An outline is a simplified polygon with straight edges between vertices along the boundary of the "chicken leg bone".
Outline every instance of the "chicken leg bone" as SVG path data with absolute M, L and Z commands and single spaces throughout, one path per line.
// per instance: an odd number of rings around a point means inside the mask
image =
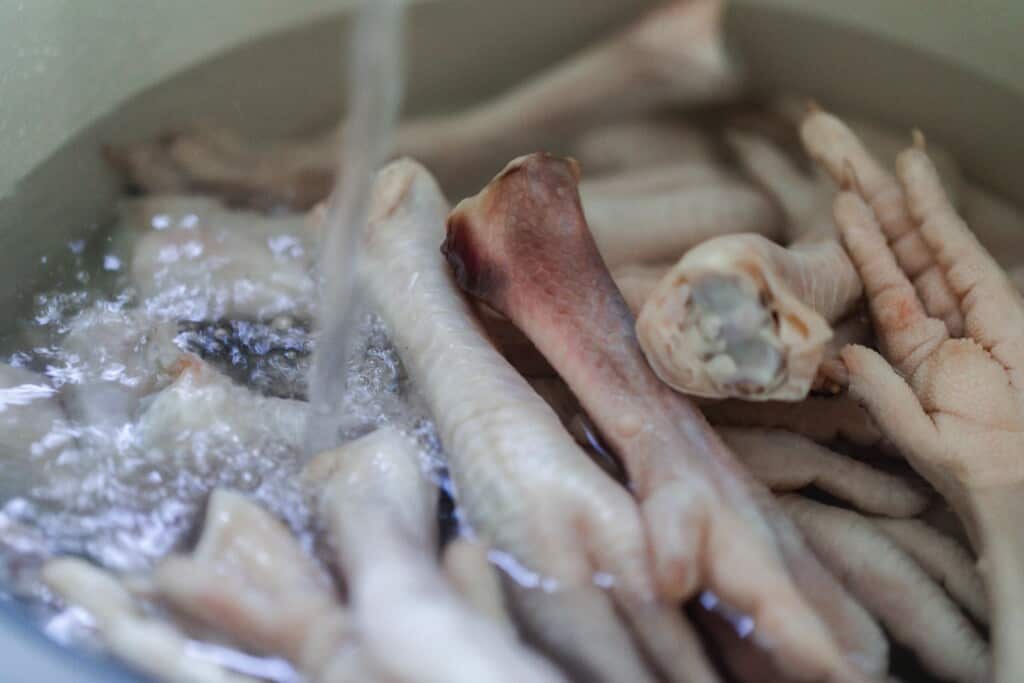
M 634 336 L 632 316 L 603 263 L 587 227 L 576 190 L 580 172 L 575 162 L 537 154 L 512 161 L 480 194 L 461 203 L 450 215 L 444 250 L 461 286 L 515 322 L 566 380 L 607 441 L 623 461 L 642 509 L 660 591 L 669 599 L 685 599 L 701 587 L 713 590 L 735 607 L 749 613 L 787 671 L 820 678 L 831 673 L 842 677 L 847 668 L 827 630 L 797 591 L 784 566 L 772 523 L 781 518 L 761 509 L 771 504 L 769 494 L 753 482 L 691 404 L 662 384 L 648 368 Z M 756 576 L 739 568 L 759 566 Z
M 492 559 L 506 571 L 511 607 L 534 638 L 574 673 L 590 681 L 652 681 L 653 676 L 631 639 L 630 628 L 636 628 L 642 648 L 654 651 L 647 636 L 672 639 L 671 656 L 655 663 L 672 680 L 712 681 L 716 680 L 691 629 L 673 605 L 657 602 L 639 512 L 627 493 L 599 469 L 574 442 L 551 409 L 493 347 L 472 310 L 459 291 L 437 247 L 443 239 L 448 206 L 430 174 L 417 163 L 403 159 L 381 170 L 375 187 L 360 276 L 367 294 L 389 327 L 405 365 L 433 415 L 446 453 L 458 503 L 470 527 L 491 550 Z
M 1015 606 L 1024 601 L 1024 537 L 1019 528 L 1024 486 L 1024 303 L 1003 271 L 956 214 L 924 149 L 923 137 L 917 135 L 915 147 L 901 154 L 896 164 L 904 202 L 899 211 L 910 220 L 913 236 L 904 238 L 925 253 L 918 255 L 885 238 L 878 210 L 872 211 L 861 197 L 845 192 L 836 199 L 836 214 L 846 246 L 863 279 L 883 356 L 863 347 L 850 347 L 842 354 L 850 373 L 850 392 L 865 404 L 887 437 L 905 454 L 909 462 L 943 495 L 965 523 L 981 561 L 992 606 L 996 681 L 1013 681 L 1024 677 L 1024 650 L 1018 646 L 1019 634 L 1024 632 L 1024 616 Z M 923 292 L 912 285 L 910 259 L 933 263 L 946 289 L 955 297 L 956 316 L 940 317 L 926 305 Z M 964 338 L 956 338 L 950 321 L 963 321 Z M 868 185 L 858 184 L 866 195 Z
M 465 603 L 446 580 L 436 559 L 436 513 L 437 489 L 422 475 L 415 446 L 399 433 L 386 428 L 331 452 L 320 454 L 309 464 L 306 474 L 318 487 L 318 508 L 348 585 L 355 623 L 369 658 L 383 679 L 422 683 L 475 683 L 479 681 L 532 681 L 555 683 L 565 680 L 552 665 L 518 643 L 513 633 L 503 629 Z
M 637 330 L 640 342 L 653 368 L 666 383 L 684 393 L 715 398 L 739 397 L 749 400 L 802 400 L 812 388 L 832 335 L 831 325 L 850 313 L 862 296 L 861 282 L 838 240 L 832 218 L 827 211 L 830 190 L 825 183 L 806 178 L 782 152 L 758 137 L 734 134 L 731 141 L 751 174 L 775 196 L 785 212 L 792 242 L 788 249 L 755 235 L 728 235 L 708 241 L 689 251 L 661 281 L 638 316 Z
M 592 47 L 489 102 L 453 115 L 438 115 L 408 122 L 399 128 L 394 147 L 395 154 L 417 157 L 436 172 L 447 189 L 458 192 L 467 181 L 475 185 L 504 160 L 532 149 L 555 144 L 582 126 L 633 116 L 668 106 L 687 106 L 727 98 L 737 93 L 742 82 L 736 66 L 724 51 L 721 28 L 722 0 L 675 0 L 645 16 L 622 33 Z M 108 157 L 132 184 L 150 192 L 187 191 L 221 194 L 236 203 L 264 208 L 283 204 L 305 209 L 325 197 L 333 184 L 340 135 L 336 130 L 316 141 L 276 144 L 264 150 L 250 149 L 231 134 L 208 130 L 196 134 L 182 133 L 136 147 L 108 150 Z

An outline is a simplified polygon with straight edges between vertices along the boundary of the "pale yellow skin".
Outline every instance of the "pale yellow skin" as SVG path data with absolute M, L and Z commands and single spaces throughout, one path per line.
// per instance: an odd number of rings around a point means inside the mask
M 552 664 L 520 644 L 513 631 L 498 625 L 471 607 L 446 580 L 436 557 L 438 489 L 421 472 L 419 451 L 409 438 L 390 428 L 385 428 L 315 457 L 307 467 L 306 476 L 316 490 L 318 516 L 325 528 L 348 588 L 353 622 L 370 665 L 382 680 L 406 683 L 459 683 L 536 681 L 540 683 L 566 683 Z
M 835 211 L 845 245 L 863 279 L 882 354 L 855 345 L 842 352 L 850 374 L 850 392 L 865 405 L 887 437 L 900 449 L 912 466 L 937 489 L 961 517 L 980 557 L 992 608 L 995 680 L 1001 683 L 1024 678 L 1024 648 L 1019 647 L 1019 636 L 1024 630 L 1024 538 L 1019 522 L 1024 508 L 1024 302 L 1002 270 L 955 212 L 918 137 L 918 146 L 901 154 L 896 164 L 900 186 L 888 194 L 895 203 L 876 204 L 874 212 L 861 196 L 846 191 L 836 199 Z M 910 275 L 926 262 L 942 281 L 927 289 L 914 286 Z M 944 316 L 930 305 L 924 294 L 947 291 L 956 309 Z M 910 230 L 897 234 L 884 229 L 884 220 L 891 215 L 904 216 Z M 864 197 L 872 194 L 857 171 L 857 185 Z
M 477 536 L 512 570 L 510 606 L 536 640 L 560 661 L 594 681 L 651 681 L 655 679 L 640 651 L 641 647 L 670 681 L 716 681 L 692 630 L 673 605 L 658 601 L 639 509 L 629 493 L 597 467 L 565 431 L 557 415 L 490 343 L 479 320 L 459 290 L 439 249 L 449 208 L 430 172 L 411 160 L 399 160 L 381 170 L 374 191 L 360 274 L 366 293 L 390 328 L 393 340 L 437 424 L 461 508 Z M 614 577 L 610 591 L 595 586 L 595 577 Z M 528 585 L 540 581 L 554 591 Z M 629 631 L 636 630 L 639 649 Z
M 368 671 L 352 627 L 350 615 L 339 602 L 327 576 L 280 521 L 239 494 L 220 489 L 212 494 L 201 539 L 191 554 L 166 558 L 153 573 L 153 591 L 176 611 L 252 652 L 282 656 L 290 661 L 312 681 L 319 683 L 353 683 L 366 680 Z
M 963 683 L 987 683 L 990 665 L 988 649 L 984 640 L 936 581 L 869 519 L 851 511 L 814 502 L 795 495 L 788 495 L 779 500 L 824 563 L 841 579 L 843 583 L 886 627 L 892 638 L 913 650 L 919 657 L 923 666 L 943 679 Z
M 47 562 L 42 571 L 43 581 L 66 602 L 86 610 L 92 619 L 99 638 L 113 653 L 134 668 L 166 683 L 256 683 L 256 679 L 228 671 L 190 651 L 190 642 L 186 635 L 165 621 L 147 614 L 122 581 L 105 571 L 77 558 L 59 558 Z

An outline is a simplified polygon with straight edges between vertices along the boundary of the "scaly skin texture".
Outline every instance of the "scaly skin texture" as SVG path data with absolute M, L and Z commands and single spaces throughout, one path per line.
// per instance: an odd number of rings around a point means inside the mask
M 928 314 L 942 320 L 955 337 L 963 332 L 963 316 L 956 297 L 920 236 L 909 213 L 902 189 L 894 176 L 884 168 L 867 150 L 857 137 L 841 120 L 826 112 L 815 109 L 806 116 L 801 126 L 801 136 L 808 154 L 829 174 L 838 185 L 845 185 L 855 180 L 861 189 L 864 201 L 871 207 L 900 266 L 914 285 Z
M 917 136 L 917 146 L 901 154 L 897 162 L 902 214 L 910 218 L 913 242 L 924 254 L 911 255 L 897 243 L 887 243 L 880 217 L 856 194 L 844 193 L 837 198 L 835 210 L 845 244 L 864 281 L 882 354 L 854 345 L 842 353 L 850 374 L 850 392 L 864 403 L 888 438 L 904 453 L 911 465 L 943 495 L 964 522 L 981 562 L 991 604 L 996 682 L 1015 681 L 1024 677 L 1024 649 L 1018 645 L 1024 626 L 1024 537 L 1019 525 L 1024 488 L 1024 303 L 1007 276 L 954 211 L 923 148 L 923 137 Z M 925 302 L 922 292 L 913 286 L 907 261 L 912 255 L 915 262 L 931 262 L 956 302 L 956 316 L 940 318 Z M 958 338 L 949 320 L 962 321 L 963 338 Z M 867 184 L 858 185 L 867 194 Z
M 459 113 L 417 119 L 400 126 L 394 145 L 395 154 L 416 157 L 435 171 L 448 192 L 469 191 L 509 157 L 556 144 L 583 126 L 630 117 L 669 106 L 682 107 L 726 99 L 740 91 L 741 76 L 723 48 L 721 29 L 722 0 L 676 0 L 643 17 L 625 31 L 558 64 L 499 97 Z M 337 129 L 315 140 L 256 147 L 242 142 L 229 132 L 209 129 L 169 135 L 155 142 L 107 150 L 110 161 L 132 185 L 148 192 L 193 192 L 218 194 L 235 204 L 266 208 L 284 205 L 306 210 L 325 197 L 331 189 L 341 140 Z
M 779 430 L 724 428 L 718 430 L 721 437 L 757 479 L 774 491 L 793 491 L 812 485 L 866 512 L 894 517 L 909 517 L 922 513 L 930 501 L 925 492 L 912 485 L 907 479 L 881 471 L 853 458 L 837 453 L 798 434 Z
M 465 603 L 446 580 L 436 559 L 438 490 L 420 472 L 419 455 L 414 443 L 398 432 L 387 427 L 313 459 L 304 473 L 316 490 L 317 508 L 341 567 L 350 597 L 354 624 L 370 664 L 383 680 L 411 683 L 476 683 L 480 681 L 566 683 L 552 665 L 518 643 L 513 632 L 496 624 Z
M 464 518 L 509 573 L 510 606 L 538 642 L 576 675 L 590 681 L 651 681 L 655 679 L 631 638 L 630 627 L 639 632 L 639 644 L 669 680 L 716 681 L 694 634 L 673 605 L 657 601 L 641 521 L 635 502 L 582 452 L 547 405 L 491 345 L 438 250 L 449 208 L 432 176 L 421 166 L 405 159 L 382 170 L 375 187 L 360 276 L 366 292 L 390 328 L 395 345 L 435 419 Z M 658 658 L 659 642 L 650 637 L 652 630 L 659 639 L 671 634 L 671 658 Z M 611 590 L 602 590 L 594 581 L 611 580 Z
M 938 677 L 960 683 L 986 683 L 990 672 L 989 652 L 985 642 L 940 586 L 919 566 L 868 519 L 849 511 L 790 495 L 782 498 L 781 503 L 803 532 L 819 556 L 870 611 L 880 618 L 894 639 L 911 648 L 920 658 L 923 665 Z
M 989 614 L 982 577 L 969 550 L 952 536 L 946 534 L 918 519 L 887 519 L 877 518 L 872 521 L 910 556 L 933 578 L 979 623 L 988 624 Z
M 816 614 L 798 593 L 782 560 L 817 564 L 809 552 L 800 553 L 799 539 L 773 507 L 770 494 L 750 478 L 691 403 L 661 383 L 646 364 L 633 332 L 633 318 L 604 265 L 586 225 L 577 191 L 578 166 L 572 161 L 536 154 L 513 161 L 477 196 L 464 201 L 450 214 L 444 250 L 461 286 L 515 322 L 565 379 L 626 467 L 634 494 L 640 501 L 660 590 L 669 599 L 685 599 L 702 587 L 716 591 L 722 599 L 751 614 L 785 672 L 814 679 L 856 677 Z M 756 577 L 741 568 L 759 566 Z

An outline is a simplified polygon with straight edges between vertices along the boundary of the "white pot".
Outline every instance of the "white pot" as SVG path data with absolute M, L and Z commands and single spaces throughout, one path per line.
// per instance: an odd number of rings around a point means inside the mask
M 283 135 L 328 122 L 340 108 L 342 22 L 354 0 L 174 0 L 6 0 L 0 3 L 0 287 L 0 314 L 7 320 L 57 262 L 40 265 L 41 256 L 109 219 L 118 187 L 97 154 L 101 143 L 147 138 L 162 130 L 200 119 L 216 120 L 255 135 Z M 829 103 L 901 126 L 919 126 L 947 143 L 973 177 L 1024 202 L 1024 125 L 1024 44 L 1018 33 L 1024 22 L 1024 4 L 1001 0 L 914 2 L 903 0 L 736 0 L 728 16 L 729 35 L 761 86 L 813 93 Z M 412 0 L 409 109 L 436 109 L 489 95 L 578 47 L 654 2 L 650 0 Z M 118 681 L 125 674 L 49 645 L 18 616 L 0 610 L 0 678 L 7 683 Z

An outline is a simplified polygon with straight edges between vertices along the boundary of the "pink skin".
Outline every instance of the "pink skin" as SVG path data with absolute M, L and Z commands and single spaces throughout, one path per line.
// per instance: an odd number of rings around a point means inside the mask
M 808 178 L 781 150 L 758 136 L 733 132 L 728 138 L 749 173 L 780 206 L 785 217 L 788 248 L 755 234 L 734 234 L 713 238 L 688 251 L 653 290 L 639 315 L 637 326 L 639 340 L 651 365 L 662 380 L 682 393 L 711 398 L 739 397 L 749 400 L 801 400 L 819 383 L 818 376 L 833 332 L 831 325 L 853 311 L 862 295 L 861 281 L 838 240 L 834 223 L 828 212 L 832 191 L 827 180 Z
M 419 159 L 435 172 L 447 190 L 457 195 L 467 183 L 475 184 L 508 158 L 535 148 L 555 145 L 585 126 L 638 115 L 668 106 L 681 107 L 726 99 L 738 92 L 742 78 L 723 48 L 721 29 L 722 0 L 676 0 L 647 14 L 621 33 L 574 56 L 493 100 L 461 112 L 413 120 L 400 127 L 393 147 L 395 156 L 407 155 Z M 158 142 L 108 151 L 108 157 L 131 183 L 149 192 L 187 191 L 220 194 L 231 202 L 264 208 L 283 205 L 306 209 L 325 197 L 332 187 L 340 139 L 336 130 L 317 140 L 277 144 L 263 149 L 248 147 L 229 133 L 208 130 L 167 136 Z
M 633 333 L 633 318 L 600 257 L 586 224 L 577 191 L 578 169 L 575 163 L 538 154 L 514 160 L 482 193 L 461 203 L 448 218 L 448 235 L 443 248 L 462 288 L 504 314 L 525 332 L 569 385 L 627 469 L 632 490 L 641 503 L 659 587 L 665 598 L 681 601 L 703 587 L 713 590 L 734 606 L 752 615 L 780 667 L 790 674 L 811 679 L 857 680 L 861 674 L 846 662 L 818 616 L 801 597 L 784 562 L 790 562 L 793 574 L 826 574 L 773 504 L 770 493 L 750 478 L 691 403 L 659 382 L 646 364 Z M 758 566 L 756 575 L 742 568 Z
M 844 193 L 837 198 L 835 209 L 845 246 L 863 278 L 882 353 L 853 345 L 842 353 L 850 374 L 850 392 L 867 407 L 884 433 L 897 445 L 913 467 L 943 495 L 963 521 L 979 556 L 991 602 L 996 682 L 1021 680 L 1024 675 L 1024 649 L 1019 647 L 1019 636 L 1024 630 L 1024 541 L 1020 528 L 1024 485 L 1024 303 L 1005 273 L 955 212 L 923 147 L 923 136 L 916 136 L 917 146 L 901 154 L 896 164 L 904 202 L 900 210 L 911 221 L 915 243 L 922 252 L 915 260 L 932 262 L 955 301 L 959 328 L 930 310 L 920 290 L 912 284 L 907 252 L 887 239 L 879 217 L 856 194 Z M 955 338 L 961 328 L 966 337 Z
M 806 117 L 801 127 L 801 135 L 808 154 L 840 185 L 846 185 L 854 177 L 861 188 L 864 200 L 876 214 L 883 233 L 899 264 L 913 284 L 928 314 L 942 320 L 955 337 L 963 332 L 963 316 L 955 296 L 917 230 L 907 208 L 903 191 L 895 177 L 881 166 L 850 129 L 836 117 L 815 108 Z

